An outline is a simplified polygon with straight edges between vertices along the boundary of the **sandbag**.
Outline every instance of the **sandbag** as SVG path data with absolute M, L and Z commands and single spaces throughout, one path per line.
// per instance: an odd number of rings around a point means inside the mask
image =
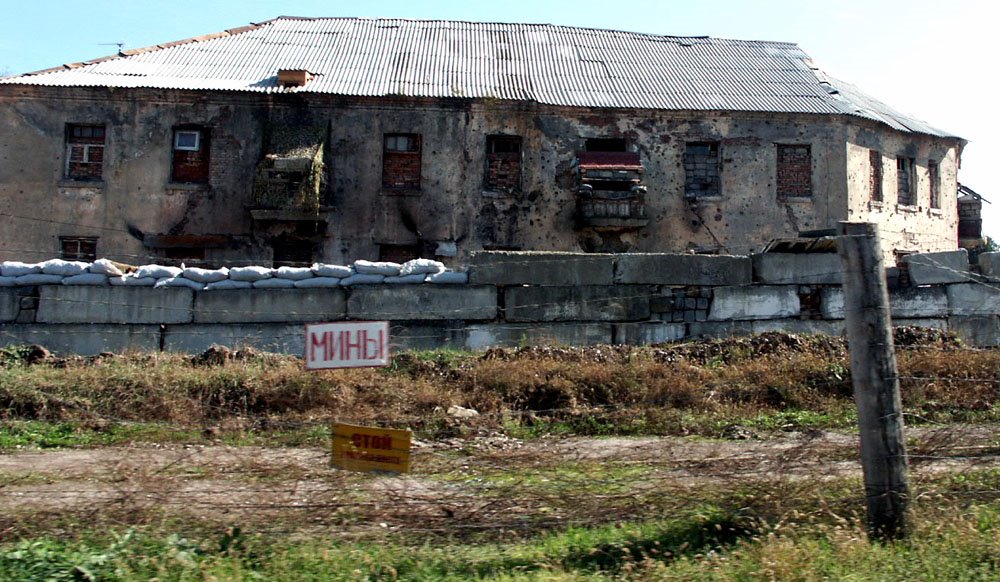
M 310 267 L 296 267 L 284 266 L 273 270 L 274 277 L 282 279 L 286 279 L 295 281 L 302 280 L 314 277 L 314 274 Z
M 314 277 L 307 279 L 299 280 L 294 282 L 294 288 L 321 288 L 340 287 L 341 278 L 331 277 Z
M 432 274 L 426 276 L 426 282 L 438 284 L 464 284 L 468 283 L 468 273 L 464 272 L 448 271 Z
M 39 264 L 30 264 L 18 261 L 4 261 L 0 266 L 0 276 L 11 277 L 15 277 L 32 274 L 38 274 L 42 273 L 42 266 Z
M 125 286 L 154 286 L 158 280 L 153 277 L 139 277 L 132 275 L 125 275 L 122 279 L 122 284 Z
M 399 276 L 401 265 L 397 263 L 389 262 L 376 262 L 364 260 L 357 260 L 353 262 L 354 271 L 359 274 L 370 275 Z
M 16 281 L 16 277 L 8 276 L 4 276 L 0 275 L 0 287 L 12 287 L 17 285 Z
M 63 277 L 59 275 L 36 273 L 34 274 L 28 274 L 19 276 L 15 278 L 17 285 L 21 286 L 32 285 L 57 284 L 61 283 Z
M 345 278 L 355 274 L 352 268 L 348 266 L 317 264 L 313 264 L 311 270 L 319 277 L 326 277 Z
M 59 259 L 51 259 L 41 264 L 43 274 L 65 276 L 74 276 L 86 272 L 90 264 L 85 262 L 77 261 L 70 261 Z
M 253 282 L 253 287 L 256 289 L 269 289 L 294 288 L 295 281 L 289 279 L 273 278 L 268 279 L 264 279 Z
M 63 278 L 61 282 L 64 285 L 83 285 L 104 286 L 109 284 L 108 276 L 96 273 L 81 273 L 81 274 Z
M 253 287 L 253 283 L 248 281 L 235 281 L 230 279 L 226 279 L 218 282 L 210 283 L 205 287 L 205 291 L 220 290 L 245 289 L 249 289 Z
M 252 282 L 270 278 L 272 277 L 272 269 L 258 266 L 247 266 L 245 267 L 234 267 L 229 270 L 229 279 L 236 281 L 247 281 Z
M 422 273 L 412 274 L 404 276 L 390 276 L 384 278 L 384 283 L 389 284 L 419 284 L 423 283 L 427 275 Z
M 443 263 L 429 259 L 413 259 L 402 264 L 400 270 L 400 276 L 405 276 L 419 274 L 431 274 L 445 271 L 445 266 Z
M 367 284 L 379 284 L 383 282 L 385 277 L 383 275 L 367 274 L 355 274 L 340 281 L 341 286 L 347 286 Z
M 179 276 L 158 279 L 153 287 L 159 288 L 172 287 L 184 287 L 196 290 L 203 290 L 205 285 L 178 275 Z
M 88 270 L 91 273 L 105 275 L 111 277 L 118 277 L 124 274 L 112 261 L 103 258 L 97 260 L 91 264 Z
M 144 265 L 139 267 L 133 275 L 137 278 L 149 278 L 160 279 L 176 277 L 182 273 L 182 269 L 176 267 L 151 264 L 153 265 Z
M 200 283 L 206 284 L 221 281 L 227 279 L 229 275 L 229 269 L 224 267 L 220 269 L 213 270 L 194 267 L 188 267 L 183 270 L 181 274 L 184 278 Z

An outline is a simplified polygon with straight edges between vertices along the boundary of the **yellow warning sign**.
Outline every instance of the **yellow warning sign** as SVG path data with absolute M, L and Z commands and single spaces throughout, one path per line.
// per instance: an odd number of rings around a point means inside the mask
M 332 427 L 332 465 L 340 469 L 363 472 L 379 471 L 383 472 L 408 473 L 410 469 L 410 449 L 412 432 L 405 430 L 400 430 L 365 427 L 335 422 Z

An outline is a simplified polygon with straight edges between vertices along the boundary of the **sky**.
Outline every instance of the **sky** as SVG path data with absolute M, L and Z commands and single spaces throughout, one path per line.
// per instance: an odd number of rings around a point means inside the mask
M 890 106 L 968 140 L 958 180 L 993 202 L 984 206 L 984 232 L 1000 240 L 1000 172 L 992 172 L 990 159 L 1000 160 L 1000 118 L 995 107 L 993 70 L 998 50 L 992 44 L 996 14 L 988 0 L 912 0 L 905 2 L 883 2 L 872 0 L 840 0 L 821 2 L 810 0 L 634 0 L 623 2 L 576 0 L 434 1 L 398 0 L 354 2 L 335 0 L 146 0 L 138 2 L 99 0 L 0 0 L 4 15 L 0 46 L 0 74 L 19 74 L 115 53 L 121 41 L 127 50 L 196 36 L 282 16 L 358 16 L 556 24 L 681 36 L 698 36 L 795 42 L 828 74 L 851 83 Z

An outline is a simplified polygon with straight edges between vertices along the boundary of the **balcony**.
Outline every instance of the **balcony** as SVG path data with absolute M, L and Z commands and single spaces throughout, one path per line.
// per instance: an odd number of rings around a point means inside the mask
M 279 128 L 274 130 L 269 147 L 271 153 L 266 154 L 257 167 L 249 209 L 254 220 L 285 221 L 313 221 L 320 220 L 324 173 L 324 144 L 322 138 L 315 129 L 307 128 Z
M 579 185 L 577 189 L 576 220 L 577 228 L 590 228 L 601 231 L 624 232 L 637 230 L 647 226 L 644 198 L 646 187 L 642 185 L 643 167 L 638 153 L 628 152 L 588 152 L 578 152 Z

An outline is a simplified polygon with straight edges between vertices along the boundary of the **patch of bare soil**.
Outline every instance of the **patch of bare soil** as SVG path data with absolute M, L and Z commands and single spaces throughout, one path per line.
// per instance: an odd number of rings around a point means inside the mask
M 413 475 L 393 476 L 350 473 L 330 467 L 328 451 L 317 448 L 282 448 L 142 445 L 89 449 L 22 452 L 0 456 L 0 531 L 12 535 L 19 530 L 101 523 L 141 524 L 160 519 L 213 525 L 240 524 L 291 532 L 305 532 L 315 528 L 347 533 L 397 529 L 457 533 L 468 530 L 538 527 L 564 523 L 612 520 L 641 515 L 652 507 L 697 500 L 699 488 L 720 483 L 785 483 L 816 484 L 835 477 L 860 476 L 856 435 L 816 430 L 762 439 L 714 441 L 672 437 L 648 438 L 546 438 L 523 442 L 500 435 L 414 444 Z M 1000 448 L 992 427 L 949 427 L 938 429 L 909 429 L 912 472 L 919 474 L 1000 466 Z

